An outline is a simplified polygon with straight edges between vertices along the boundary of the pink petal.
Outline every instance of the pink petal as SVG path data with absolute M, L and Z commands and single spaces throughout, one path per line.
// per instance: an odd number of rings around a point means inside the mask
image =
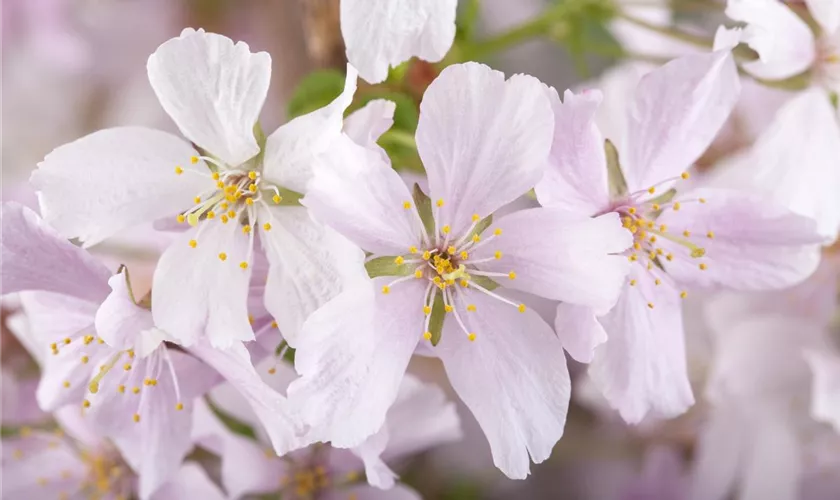
M 544 173 L 553 135 L 554 121 L 545 86 L 532 76 L 515 75 L 505 82 L 504 74 L 477 63 L 467 63 L 448 66 L 427 89 L 420 107 L 420 118 L 416 135 L 418 150 L 428 175 L 432 201 L 443 199 L 445 203 L 438 216 L 439 225 L 450 225 L 454 234 L 461 234 L 470 224 L 473 213 L 485 217 L 524 194 L 538 182 Z
M 152 294 L 154 324 L 185 345 L 189 345 L 206 336 L 216 347 L 223 348 L 238 340 L 251 340 L 255 337 L 248 321 L 247 298 L 251 268 L 241 269 L 240 263 L 249 261 L 249 237 L 241 233 L 241 226 L 235 222 L 226 223 L 216 220 L 206 220 L 197 227 L 177 237 L 174 242 L 161 257 L 155 270 Z M 188 244 L 192 240 L 196 242 L 195 249 Z
M 490 262 L 479 264 L 480 269 L 504 273 L 515 272 L 516 279 L 497 278 L 503 287 L 521 290 L 548 298 L 591 307 L 601 311 L 609 310 L 617 299 L 629 268 L 627 257 L 612 254 L 624 251 L 632 244 L 632 235 L 621 226 L 618 215 L 613 213 L 594 218 L 552 208 L 536 208 L 519 211 L 501 218 L 491 227 L 501 229 L 502 233 L 473 253 L 470 258 L 491 258 Z M 501 251 L 501 259 L 495 259 L 495 251 Z
M 423 332 L 423 294 L 425 287 L 422 283 L 410 282 L 397 285 L 386 295 L 379 290 L 393 279 L 384 277 L 372 280 L 364 286 L 346 291 L 313 314 L 304 325 L 296 353 L 295 368 L 302 376 L 288 387 L 290 403 L 300 406 L 303 420 L 312 425 L 314 440 L 331 440 L 334 446 L 344 448 L 356 446 L 382 427 L 388 409 L 394 401 L 410 358 Z
M 111 277 L 109 283 L 113 291 L 102 303 L 96 313 L 95 323 L 97 334 L 111 347 L 121 350 L 132 348 L 137 344 L 141 333 L 154 327 L 151 312 L 136 305 L 130 291 L 127 272 L 124 271 Z
M 549 93 L 555 117 L 554 139 L 549 160 L 549 166 L 543 178 L 535 187 L 537 198 L 542 206 L 565 209 L 573 212 L 591 215 L 601 212 L 609 206 L 610 200 L 604 144 L 604 138 L 593 120 L 603 97 L 600 91 L 586 91 L 577 95 L 568 90 L 564 94 L 565 102 L 561 102 L 557 92 L 551 89 Z
M 344 121 L 343 132 L 357 144 L 366 148 L 375 150 L 384 155 L 383 159 L 387 161 L 387 155 L 377 143 L 380 137 L 393 126 L 393 116 L 397 105 L 392 101 L 381 99 L 376 99 L 369 102 L 363 107 L 353 112 Z
M 3 455 L 2 459 L 3 473 L 3 481 L 2 490 L 4 498 L 17 499 L 58 498 L 61 492 L 80 492 L 87 477 L 88 467 L 69 442 L 60 439 L 49 433 L 35 431 L 29 438 L 4 438 L 2 442 Z M 71 473 L 68 478 L 62 475 L 67 472 Z M 45 484 L 39 484 L 45 479 Z
M 630 278 L 634 280 L 635 286 L 627 286 L 612 311 L 599 319 L 609 339 L 597 349 L 589 370 L 592 380 L 608 401 L 628 423 L 639 423 L 648 413 L 667 418 L 676 416 L 686 411 L 694 402 L 687 371 L 681 308 L 678 292 L 665 283 L 657 286 L 641 266 L 637 264 L 631 272 Z
M 814 350 L 806 353 L 806 359 L 810 366 L 814 376 L 811 399 L 811 413 L 815 419 L 831 424 L 836 430 L 840 430 L 840 356 L 835 352 L 823 352 Z
M 708 54 L 691 54 L 674 60 L 644 76 L 638 86 L 628 113 L 628 150 L 622 161 L 622 168 L 630 191 L 644 190 L 656 184 L 676 176 L 691 166 L 708 147 L 730 114 L 739 97 L 740 87 L 736 66 L 729 51 L 719 51 Z
M 470 326 L 478 337 L 472 343 L 451 316 L 446 319 L 441 341 L 434 350 L 442 360 L 452 386 L 476 418 L 489 441 L 495 465 L 510 478 L 523 479 L 529 474 L 530 462 L 540 463 L 548 458 L 555 443 L 562 437 L 570 395 L 570 381 L 562 346 L 549 325 L 530 309 L 521 313 L 515 308 L 477 292 L 470 292 L 467 301 L 476 305 L 477 310 L 468 317 Z
M 107 268 L 85 251 L 69 242 L 43 221 L 30 209 L 15 203 L 4 203 L 0 212 L 0 227 L 2 231 L 0 270 L 4 294 L 28 290 L 38 290 L 59 293 L 95 303 L 101 302 L 110 292 L 107 283 L 110 273 Z
M 711 288 L 722 286 L 743 290 L 755 290 L 784 288 L 801 282 L 815 271 L 820 261 L 819 244 L 822 240 L 817 233 L 813 220 L 795 214 L 769 201 L 732 191 L 714 189 L 701 189 L 690 193 L 690 200 L 705 199 L 705 204 L 694 201 L 683 201 L 678 211 L 666 210 L 656 222 L 666 225 L 670 233 L 679 237 L 685 229 L 691 233 L 689 240 L 706 251 L 702 258 L 691 258 L 689 249 L 671 241 L 660 239 L 663 247 L 675 256 L 672 261 L 663 261 L 666 271 L 680 282 L 692 286 Z
M 820 24 L 825 34 L 831 35 L 837 32 L 840 27 L 840 1 L 834 0 L 805 0 L 808 9 L 815 21 Z
M 190 462 L 183 465 L 177 472 L 173 479 L 167 483 L 153 494 L 149 500 L 180 500 L 188 498 L 200 498 L 203 500 L 224 500 L 228 498 L 208 476 L 207 474 L 198 464 Z
M 607 334 L 592 308 L 566 303 L 562 303 L 557 306 L 556 318 L 554 324 L 557 334 L 564 348 L 577 362 L 590 363 L 593 359 L 595 348 L 607 341 Z

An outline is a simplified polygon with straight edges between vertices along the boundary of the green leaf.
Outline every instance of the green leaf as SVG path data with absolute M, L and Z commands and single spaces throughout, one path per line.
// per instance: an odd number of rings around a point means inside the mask
M 481 0 L 465 0 L 463 8 L 459 9 L 459 14 L 456 20 L 456 39 L 469 41 L 473 39 L 475 33 L 481 6 Z
M 418 184 L 414 183 L 412 195 L 420 217 L 423 223 L 427 233 L 430 237 L 434 238 L 434 220 L 431 205 L 431 199 L 423 193 Z
M 493 219 L 493 215 L 491 214 L 478 222 L 476 226 L 473 230 L 468 236 L 467 241 L 473 237 L 473 235 L 481 235 L 492 223 Z
M 382 276 L 406 276 L 412 273 L 412 267 L 405 264 L 396 264 L 394 256 L 386 256 L 373 259 L 364 264 L 370 278 L 374 278 Z
M 389 100 L 395 103 L 394 122 L 393 128 L 402 131 L 409 132 L 413 135 L 416 129 L 419 119 L 419 113 L 418 106 L 414 98 L 406 93 L 378 88 L 367 88 L 361 93 L 358 101 L 349 108 L 350 112 L 354 111 L 363 107 L 372 100 L 381 99 Z
M 446 314 L 442 294 L 435 291 L 435 297 L 429 322 L 429 332 L 431 333 L 431 337 L 430 341 L 433 346 L 436 346 L 439 342 L 441 338 L 445 315 Z
M 613 143 L 608 138 L 605 142 L 605 150 L 607 165 L 610 194 L 613 198 L 623 196 L 627 191 L 627 185 L 620 164 L 618 152 Z
M 287 106 L 287 111 L 289 118 L 293 118 L 311 112 L 328 104 L 341 94 L 344 88 L 345 78 L 344 74 L 336 70 L 328 69 L 313 72 L 303 78 L 294 91 Z
M 239 420 L 230 414 L 218 407 L 215 403 L 209 396 L 205 396 L 205 400 L 210 408 L 213 412 L 231 432 L 256 440 L 256 434 L 253 428 L 249 425 Z

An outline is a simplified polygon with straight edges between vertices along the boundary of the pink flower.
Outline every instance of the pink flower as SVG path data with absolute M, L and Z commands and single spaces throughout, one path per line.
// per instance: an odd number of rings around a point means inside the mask
M 200 148 L 170 134 L 141 127 L 122 127 L 102 130 L 56 149 L 41 163 L 31 179 L 39 191 L 43 217 L 67 238 L 77 237 L 89 247 L 123 229 L 162 218 L 191 224 L 160 257 L 152 291 L 154 323 L 186 346 L 206 337 L 216 347 L 225 348 L 237 341 L 253 340 L 254 334 L 248 321 L 247 298 L 257 239 L 267 255 L 271 267 L 265 301 L 286 336 L 294 337 L 306 315 L 334 296 L 358 275 L 363 254 L 341 237 L 312 220 L 305 208 L 294 205 L 309 178 L 314 155 L 327 147 L 332 137 L 340 134 L 342 115 L 355 90 L 355 72 L 349 68 L 345 91 L 332 104 L 287 123 L 266 139 L 256 137 L 254 129 L 270 83 L 270 57 L 265 53 L 250 53 L 248 46 L 219 35 L 186 29 L 180 36 L 163 43 L 148 61 L 149 80 L 159 100 L 186 138 Z
M 607 313 L 567 303 L 559 305 L 555 327 L 571 355 L 582 362 L 593 361 L 589 373 L 608 400 L 628 422 L 638 422 L 650 411 L 665 417 L 681 414 L 694 402 L 686 371 L 680 298 L 688 294 L 684 287 L 754 289 L 782 288 L 797 283 L 813 272 L 819 262 L 818 239 L 811 220 L 794 214 L 770 202 L 729 190 L 701 188 L 683 194 L 678 183 L 689 176 L 684 171 L 702 154 L 725 121 L 738 97 L 739 85 L 736 69 L 728 50 L 681 57 L 646 75 L 639 84 L 628 114 L 628 134 L 620 155 L 621 169 L 613 162 L 609 170 L 602 137 L 592 120 L 602 97 L 596 90 L 577 95 L 567 91 L 563 102 L 555 95 L 553 105 L 557 124 L 549 171 L 535 189 L 541 204 L 591 215 L 618 214 L 634 238 L 633 248 L 625 253 L 632 266 L 629 279 L 615 307 Z
M 476 63 L 450 66 L 430 85 L 423 99 L 416 137 L 418 149 L 428 174 L 431 199 L 412 194 L 381 153 L 343 137 L 322 159 L 303 202 L 315 215 L 370 253 L 375 263 L 392 269 L 335 299 L 307 319 L 297 346 L 295 367 L 302 376 L 289 387 L 289 400 L 302 405 L 302 419 L 312 424 L 314 438 L 341 447 L 355 447 L 382 426 L 387 409 L 393 403 L 411 355 L 422 340 L 432 341 L 441 331 L 438 345 L 424 343 L 421 349 L 442 359 L 453 387 L 474 414 L 488 438 L 496 465 L 510 477 L 524 478 L 529 472 L 529 455 L 536 463 L 546 459 L 563 432 L 570 385 L 562 343 L 537 313 L 506 296 L 509 288 L 605 310 L 613 305 L 628 268 L 625 257 L 610 255 L 627 249 L 632 239 L 612 213 L 595 219 L 558 209 L 539 208 L 517 212 L 490 222 L 492 213 L 528 192 L 542 176 L 551 144 L 553 123 L 545 86 L 532 77 L 517 74 L 506 81 L 503 74 Z M 431 324 L 432 317 L 444 320 L 439 331 Z

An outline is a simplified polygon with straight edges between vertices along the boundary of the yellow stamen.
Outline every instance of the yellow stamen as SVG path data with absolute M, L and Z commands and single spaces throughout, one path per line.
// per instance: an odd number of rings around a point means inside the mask
M 181 175 L 183 173 L 183 169 L 179 166 L 176 166 L 175 168 L 175 172 L 177 175 Z
M 227 258 L 227 254 L 223 252 L 218 254 L 218 258 L 222 261 L 225 261 Z
M 411 209 L 412 206 L 410 202 L 408 201 L 404 201 L 403 204 L 403 208 L 407 210 Z

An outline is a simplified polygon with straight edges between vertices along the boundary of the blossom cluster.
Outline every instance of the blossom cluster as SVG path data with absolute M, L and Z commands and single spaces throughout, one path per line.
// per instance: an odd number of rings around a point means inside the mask
M 457 0 L 340 0 L 340 25 L 348 61 L 338 95 L 266 134 L 260 120 L 272 77 L 272 56 L 218 34 L 187 28 L 155 49 L 146 66 L 150 87 L 179 134 L 138 126 L 108 127 L 54 148 L 30 174 L 38 205 L 2 203 L 2 293 L 19 341 L 38 366 L 37 389 L 4 366 L 4 403 L 12 390 L 16 409 L 32 398 L 35 418 L 4 412 L 3 496 L 10 499 L 83 498 L 160 500 L 182 498 L 419 498 L 394 470 L 402 458 L 463 438 L 462 421 L 474 418 L 487 440 L 493 464 L 510 479 L 525 479 L 563 437 L 572 398 L 640 429 L 703 411 L 703 424 L 694 426 L 693 469 L 689 475 L 656 464 L 624 492 L 636 498 L 757 499 L 832 498 L 839 491 L 813 478 L 840 462 L 840 355 L 832 327 L 840 272 L 832 249 L 840 228 L 840 113 L 840 1 L 728 0 L 725 22 L 703 44 L 688 44 L 689 32 L 661 27 L 667 7 L 624 9 L 612 28 L 630 52 L 650 49 L 643 36 L 657 36 L 663 54 L 617 66 L 579 89 L 561 91 L 528 74 L 507 74 L 469 59 L 470 49 L 457 46 Z M 366 93 L 400 77 L 412 63 L 433 74 L 418 93 L 416 127 L 399 128 L 401 103 Z M 100 250 L 133 231 L 162 248 L 145 287 L 130 263 L 116 261 Z M 441 365 L 451 392 L 415 374 L 409 367 L 426 357 Z M 786 93 L 770 119 L 744 126 L 738 119 L 758 117 L 770 87 Z M 693 344 L 692 325 L 703 323 L 711 340 L 704 350 Z M 739 126 L 749 138 L 738 149 L 724 143 Z M 707 167 L 716 147 L 735 151 Z M 393 149 L 395 139 L 413 155 L 410 161 Z

